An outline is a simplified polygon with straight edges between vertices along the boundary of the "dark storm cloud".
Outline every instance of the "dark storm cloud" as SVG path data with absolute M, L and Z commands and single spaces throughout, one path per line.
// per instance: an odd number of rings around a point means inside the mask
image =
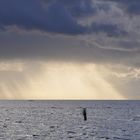
M 42 32 L 49 32 L 66 34 L 70 35 L 87 34 L 95 33 L 100 32 L 104 32 L 113 36 L 118 35 L 118 32 L 121 33 L 120 29 L 115 26 L 117 25 L 112 25 L 111 23 L 107 25 L 98 25 L 96 22 L 90 25 L 83 25 L 78 22 L 78 19 L 81 18 L 87 17 L 96 14 L 100 9 L 104 10 L 106 9 L 106 5 L 97 5 L 90 0 L 76 0 L 72 1 L 66 0 L 50 0 L 52 1 L 40 0 L 1 0 L 0 3 L 0 29 L 3 30 L 10 26 L 16 26 L 19 28 L 27 30 L 38 30 Z
M 77 23 L 75 19 L 73 19 L 71 15 L 69 13 L 65 8 L 65 7 L 60 4 L 53 4 L 49 5 L 47 9 L 43 8 L 43 6 L 40 0 L 1 0 L 0 3 L 0 23 L 3 27 L 8 26 L 15 25 L 19 27 L 19 28 L 23 28 L 29 30 L 40 30 L 46 32 L 46 31 L 51 32 L 61 33 L 70 34 L 82 34 L 84 31 L 85 33 L 85 27 L 82 26 Z
M 118 5 L 103 1 L 103 0 L 98 1 L 86 0 L 0 0 L 0 29 L 2 32 L 0 32 L 0 59 L 32 59 L 43 59 L 50 60 L 48 59 L 71 61 L 111 62 L 119 62 L 130 63 L 129 58 L 133 57 L 133 64 L 139 64 L 138 60 L 139 58 L 139 41 L 133 40 L 132 36 L 135 38 L 135 34 L 127 37 L 128 34 L 130 34 L 131 28 L 137 33 L 140 31 L 132 27 L 134 26 L 133 20 L 128 20 L 124 18 L 122 11 Z M 75 37 L 69 36 L 58 36 L 53 39 L 48 39 L 48 34 L 40 34 L 35 37 L 33 32 L 30 36 L 28 33 L 22 35 L 14 32 L 5 32 L 3 30 L 8 28 L 14 25 L 28 31 L 34 30 L 38 30 L 44 32 L 50 32 L 55 34 L 80 35 Z M 82 44 L 78 45 L 73 42 L 80 42 L 81 40 Z M 127 27 L 128 21 L 131 22 L 131 26 Z M 61 43 L 57 40 L 62 40 Z M 130 31 L 124 31 L 128 29 Z M 87 45 L 92 44 L 94 45 Z M 134 51 L 138 50 L 137 52 Z
M 80 17 L 89 16 L 96 13 L 97 12 L 97 8 L 94 4 L 93 6 L 92 0 L 73 0 L 75 1 L 71 0 L 44 0 L 45 3 L 49 5 L 52 4 L 60 4 L 67 8 L 72 16 L 75 17 Z

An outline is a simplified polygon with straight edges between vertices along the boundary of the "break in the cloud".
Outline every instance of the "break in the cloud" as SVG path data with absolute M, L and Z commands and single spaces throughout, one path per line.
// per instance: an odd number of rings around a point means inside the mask
M 106 81 L 103 77 L 104 74 L 102 73 L 98 70 L 98 66 L 92 63 L 79 64 L 77 63 L 51 62 L 45 63 L 47 62 L 38 62 L 36 61 L 35 63 L 30 61 L 22 63 L 16 62 L 17 63 L 11 61 L 10 63 L 7 61 L 8 62 L 0 63 L 1 68 L 0 71 L 0 89 L 1 95 L 0 93 L 0 98 L 15 99 L 30 99 L 85 99 L 125 99 L 126 97 L 120 94 L 110 83 Z M 14 64 L 19 64 L 17 65 Z

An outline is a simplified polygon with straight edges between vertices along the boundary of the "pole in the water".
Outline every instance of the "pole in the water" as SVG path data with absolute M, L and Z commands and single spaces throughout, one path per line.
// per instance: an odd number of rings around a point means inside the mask
M 88 120 L 87 119 L 87 117 L 86 108 L 83 108 L 83 111 L 84 121 Z

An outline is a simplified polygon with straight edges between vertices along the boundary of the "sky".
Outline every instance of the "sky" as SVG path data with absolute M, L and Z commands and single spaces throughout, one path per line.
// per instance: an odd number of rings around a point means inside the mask
M 140 99 L 140 39 L 140 0 L 55 0 L 0 0 L 0 99 L 92 99 Z

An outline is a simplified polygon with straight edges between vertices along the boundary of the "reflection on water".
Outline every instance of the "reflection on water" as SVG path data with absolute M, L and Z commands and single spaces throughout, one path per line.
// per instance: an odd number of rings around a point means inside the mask
M 140 101 L 34 101 L 30 100 L 28 101 L 0 101 L 0 138 L 5 140 L 10 139 L 26 139 L 30 140 L 34 139 L 41 140 L 54 139 L 52 140 L 63 139 L 63 140 L 70 139 L 84 139 L 93 140 L 91 139 L 100 140 L 109 139 L 113 140 L 122 139 L 139 140 L 140 134 Z M 82 112 L 86 106 L 87 119 L 88 120 L 84 122 Z

